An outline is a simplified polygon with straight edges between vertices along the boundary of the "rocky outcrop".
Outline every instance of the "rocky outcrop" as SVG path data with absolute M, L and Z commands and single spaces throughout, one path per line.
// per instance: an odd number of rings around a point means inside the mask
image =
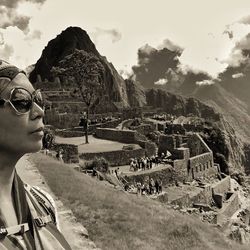
M 43 81 L 45 79 L 54 80 L 50 72 L 51 68 L 57 65 L 59 61 L 63 59 L 67 55 L 72 53 L 74 49 L 84 50 L 84 51 L 93 53 L 97 56 L 101 56 L 96 49 L 94 43 L 90 39 L 88 35 L 85 31 L 78 27 L 69 27 L 60 34 L 54 39 L 48 42 L 48 45 L 44 49 L 40 58 L 35 65 L 34 70 L 30 74 L 30 80 L 33 84 L 36 81 L 38 73 L 41 77 Z
M 124 80 L 118 73 L 112 64 L 108 62 L 106 58 L 100 55 L 95 46 L 85 31 L 78 27 L 69 27 L 54 39 L 50 41 L 44 49 L 40 58 L 35 65 L 34 69 L 30 74 L 30 80 L 32 83 L 36 82 L 39 77 L 43 81 L 46 79 L 50 81 L 54 81 L 53 77 L 51 73 L 51 68 L 58 65 L 58 62 L 62 59 L 67 55 L 72 53 L 75 49 L 82 50 L 87 52 L 92 53 L 98 57 L 102 63 L 105 69 L 104 78 L 104 82 L 106 93 L 105 93 L 108 97 L 109 101 L 118 103 L 122 107 L 128 107 L 129 103 L 126 89 L 126 84 Z
M 126 85 L 126 89 L 128 98 L 129 104 L 131 107 L 142 107 L 146 105 L 146 98 L 145 91 L 141 84 L 138 82 L 128 79 L 126 80 L 125 81 Z

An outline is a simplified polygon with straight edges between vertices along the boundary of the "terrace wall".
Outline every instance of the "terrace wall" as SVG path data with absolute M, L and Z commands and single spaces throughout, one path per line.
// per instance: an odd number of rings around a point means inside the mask
M 87 160 L 92 160 L 96 157 L 98 158 L 102 157 L 106 159 L 110 164 L 112 166 L 116 166 L 129 165 L 130 163 L 130 159 L 133 158 L 137 158 L 144 157 L 145 155 L 145 150 L 141 148 L 137 149 L 131 150 L 121 150 L 104 152 L 86 153 L 81 154 L 78 156 L 82 159 Z
M 163 186 L 164 186 L 176 183 L 175 182 L 175 173 L 173 168 L 170 167 L 159 171 L 155 171 L 150 173 L 146 172 L 140 172 L 140 174 L 138 175 L 125 176 L 124 178 L 130 183 L 135 183 L 139 182 L 144 183 L 151 179 L 152 177 L 155 181 L 156 179 L 161 181 Z
M 226 223 L 228 218 L 230 218 L 240 207 L 240 203 L 238 193 L 233 193 L 230 198 L 223 203 L 223 206 L 217 214 L 217 224 L 218 224 L 222 225 Z

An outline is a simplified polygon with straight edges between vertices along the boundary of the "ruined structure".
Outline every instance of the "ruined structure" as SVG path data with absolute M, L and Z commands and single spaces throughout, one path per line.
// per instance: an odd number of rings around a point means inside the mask
M 187 181 L 190 181 L 194 179 L 206 177 L 213 175 L 216 175 L 217 172 L 214 166 L 213 156 L 212 152 L 203 140 L 198 134 L 194 133 L 195 134 L 185 134 L 161 135 L 159 139 L 159 153 L 164 153 L 166 154 L 168 150 L 172 155 L 173 165 L 180 179 Z

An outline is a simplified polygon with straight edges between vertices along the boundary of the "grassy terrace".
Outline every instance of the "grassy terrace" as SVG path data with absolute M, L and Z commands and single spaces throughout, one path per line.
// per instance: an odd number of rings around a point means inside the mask
M 90 237 L 96 244 L 96 245 L 104 250 L 152 250 L 161 249 L 168 250 L 177 249 L 175 250 L 191 249 L 195 250 L 202 249 L 209 249 L 213 250 L 226 249 L 248 249 L 228 241 L 218 229 L 202 222 L 195 218 L 183 215 L 171 209 L 166 208 L 163 204 L 142 197 L 138 197 L 116 190 L 112 187 L 74 170 L 67 165 L 62 164 L 42 154 L 35 154 L 30 158 L 35 164 L 40 172 L 45 178 L 49 186 L 62 202 L 70 208 L 81 223 L 88 229 Z

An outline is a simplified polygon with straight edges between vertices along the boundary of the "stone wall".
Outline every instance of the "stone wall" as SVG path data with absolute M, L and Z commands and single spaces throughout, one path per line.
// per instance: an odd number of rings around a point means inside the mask
M 176 149 L 172 152 L 172 154 L 174 159 L 183 159 L 188 160 L 190 157 L 190 152 L 189 148 L 178 148 Z
M 216 183 L 211 185 L 211 186 L 213 193 L 217 193 L 222 194 L 226 193 L 231 190 L 231 185 L 230 176 L 228 176 Z
M 210 151 L 209 153 L 206 153 L 192 157 L 189 159 L 188 164 L 188 171 L 189 179 L 192 179 L 204 177 L 217 174 L 216 173 L 216 169 L 214 168 L 213 161 L 213 155 Z
M 116 166 L 129 165 L 130 163 L 130 159 L 133 158 L 137 158 L 144 157 L 145 155 L 145 150 L 141 148 L 137 149 L 131 150 L 121 150 L 104 152 L 88 153 L 84 153 L 79 155 L 80 158 L 86 160 L 91 160 L 95 158 L 95 157 L 99 158 L 102 157 L 106 159 L 109 162 L 111 166 Z
M 222 225 L 226 223 L 228 218 L 230 218 L 240 207 L 240 203 L 238 193 L 233 193 L 230 198 L 223 203 L 223 206 L 217 214 L 217 224 L 218 224 Z
M 86 134 L 82 131 L 78 131 L 64 130 L 56 130 L 56 135 L 62 137 L 66 138 L 73 137 L 81 137 L 85 135 Z
M 180 124 L 167 124 L 165 129 L 165 133 L 169 135 L 176 134 L 185 135 L 186 133 L 186 131 L 184 127 Z
M 58 111 L 54 110 L 49 110 L 45 112 L 45 124 L 49 124 L 54 126 L 57 128 L 66 128 L 78 126 L 79 122 L 79 114 L 65 113 L 59 113 Z
M 212 152 L 207 145 L 203 140 L 198 134 L 193 134 L 193 135 L 189 137 L 188 142 L 187 140 L 188 147 L 190 150 L 190 155 L 191 157 L 203 154 L 203 153 Z
M 173 150 L 176 148 L 176 141 L 174 136 L 168 135 L 161 135 L 159 138 L 159 147 L 158 151 L 161 155 L 162 152 L 166 154 L 167 151 L 170 151 L 172 154 Z
M 177 205 L 181 208 L 186 207 L 190 207 L 192 206 L 192 202 L 189 195 L 187 194 L 186 194 L 181 197 L 170 202 L 172 203 L 170 204 Z
M 162 170 L 149 173 L 145 172 L 140 172 L 140 175 L 125 176 L 124 178 L 130 183 L 135 184 L 133 183 L 139 182 L 143 183 L 147 181 L 151 178 L 152 178 L 155 180 L 157 179 L 162 181 L 162 185 L 164 186 L 175 183 L 175 174 L 174 169 L 170 167 L 171 168 L 169 168 Z
M 200 204 L 212 205 L 212 190 L 210 185 L 206 185 L 205 187 L 201 189 L 201 191 L 197 194 L 192 195 L 194 196 L 190 196 L 190 198 L 192 202 L 192 204 L 193 204 L 197 203 L 195 204 L 202 203 Z
M 182 181 L 180 182 L 186 181 L 188 177 L 187 172 L 187 160 L 183 159 L 174 160 L 173 162 L 173 166 L 175 171 L 175 179 L 178 181 Z
M 96 137 L 103 139 L 111 140 L 120 142 L 125 143 L 134 143 L 135 141 L 136 131 L 126 130 L 121 130 L 106 128 L 97 128 L 96 131 Z
M 142 124 L 138 126 L 130 126 L 128 127 L 132 130 L 138 131 L 137 132 L 144 135 L 148 135 L 150 133 L 154 131 L 153 125 L 152 127 L 150 124 Z
M 187 124 L 183 124 L 183 126 L 187 132 L 202 132 L 204 129 L 205 128 L 201 125 Z
M 70 137 L 77 137 L 84 136 L 85 134 L 82 127 L 76 126 L 75 126 L 71 128 L 61 129 L 63 130 L 58 130 L 56 131 L 56 135 L 67 138 Z M 109 121 L 104 123 L 92 124 L 90 124 L 88 130 L 88 134 L 93 134 L 95 133 L 97 128 L 113 128 L 117 126 L 120 122 L 119 118 L 118 120 Z M 79 119 L 79 116 L 78 117 Z
M 54 144 L 52 149 L 56 151 L 60 150 L 58 149 L 63 149 L 63 159 L 65 163 L 79 163 L 78 148 L 78 146 L 70 144 Z
M 211 187 L 208 185 L 203 188 L 200 188 L 200 191 L 197 193 L 192 194 L 194 195 L 188 194 L 186 194 L 179 198 L 171 201 L 171 204 L 179 205 L 181 207 L 192 207 L 194 203 L 195 204 L 201 204 L 205 205 L 210 206 L 212 201 L 212 196 Z
M 111 140 L 120 142 L 124 143 L 128 143 L 139 144 L 144 150 L 146 155 L 149 156 L 156 154 L 157 148 L 156 144 L 152 142 L 147 140 L 147 139 L 144 135 L 132 130 L 122 130 L 106 128 L 97 128 L 96 133 L 96 137 L 103 139 Z
M 149 157 L 150 157 L 156 154 L 157 150 L 157 147 L 155 143 L 149 141 L 137 140 L 137 142 L 144 150 L 145 148 L 145 155 Z

